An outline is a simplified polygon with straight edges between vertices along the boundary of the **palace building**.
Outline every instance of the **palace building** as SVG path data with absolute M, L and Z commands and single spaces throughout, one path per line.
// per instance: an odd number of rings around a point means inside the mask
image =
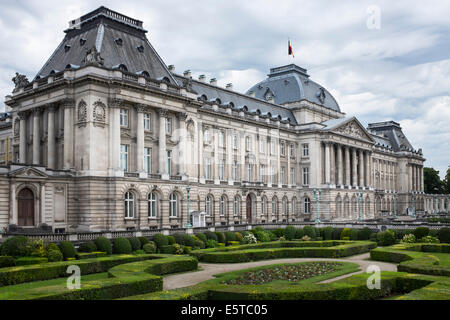
M 0 228 L 13 226 L 34 228 L 44 224 L 56 231 L 113 231 L 182 228 L 188 223 L 188 212 L 204 211 L 207 226 L 283 223 L 315 220 L 317 212 L 321 221 L 352 221 L 377 219 L 384 216 L 403 216 L 427 210 L 423 185 L 423 157 L 421 149 L 414 148 L 403 133 L 399 123 L 392 121 L 369 124 L 366 129 L 355 117 L 346 115 L 329 91 L 311 79 L 306 69 L 293 64 L 270 69 L 268 77 L 252 87 L 245 94 L 234 91 L 231 84 L 220 88 L 214 78 L 207 82 L 204 75 L 194 80 L 189 70 L 179 75 L 172 66 L 166 66 L 147 38 L 142 22 L 105 8 L 101 7 L 70 23 L 63 40 L 32 81 L 19 74 L 14 78 L 15 88 L 5 101 L 11 124 L 10 136 L 12 161 L 0 166 Z

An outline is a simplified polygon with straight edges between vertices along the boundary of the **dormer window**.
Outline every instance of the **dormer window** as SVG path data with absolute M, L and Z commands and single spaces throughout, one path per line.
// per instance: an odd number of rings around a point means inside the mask
M 114 40 L 115 42 L 118 46 L 122 46 L 123 42 L 124 41 L 120 38 L 117 38 Z
M 69 45 L 65 45 L 64 48 L 65 52 L 68 52 L 70 50 L 71 46 Z
M 80 46 L 82 46 L 86 43 L 86 39 L 82 38 L 79 40 Z
M 145 52 L 144 51 L 144 47 L 141 45 L 137 47 L 137 50 L 141 53 Z

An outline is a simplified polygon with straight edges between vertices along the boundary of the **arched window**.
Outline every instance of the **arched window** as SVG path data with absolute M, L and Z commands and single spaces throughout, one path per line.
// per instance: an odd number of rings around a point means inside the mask
M 294 197 L 292 199 L 292 214 L 295 214 L 293 215 L 297 214 L 297 199 L 298 198 Z
M 286 197 L 285 196 L 282 200 L 282 209 L 283 215 L 287 215 L 288 213 L 288 202 Z
M 226 198 L 223 194 L 220 199 L 220 216 L 224 216 L 226 212 L 226 205 L 227 203 Z
M 135 217 L 134 198 L 134 194 L 131 192 L 126 192 L 125 197 L 125 218 L 133 218 Z
M 157 195 L 153 192 L 148 195 L 148 216 L 152 218 L 156 218 L 158 215 L 158 214 Z
M 342 214 L 342 200 L 340 195 L 338 195 L 336 199 L 335 204 L 336 208 L 335 209 L 335 213 L 334 217 L 339 218 L 341 218 Z
M 234 216 L 238 216 L 240 211 L 240 200 L 239 196 L 235 196 L 234 199 L 233 206 L 233 210 Z
M 205 211 L 207 216 L 210 216 L 213 211 L 213 201 L 212 196 L 208 195 L 206 198 L 205 205 Z
M 176 194 L 174 193 L 173 192 L 170 196 L 169 201 L 169 205 L 170 217 L 177 217 L 178 215 L 178 198 Z
M 307 214 L 311 213 L 311 203 L 309 198 L 307 196 L 304 200 L 304 213 Z
M 277 214 L 278 212 L 278 201 L 276 197 L 273 197 L 272 200 L 272 214 Z

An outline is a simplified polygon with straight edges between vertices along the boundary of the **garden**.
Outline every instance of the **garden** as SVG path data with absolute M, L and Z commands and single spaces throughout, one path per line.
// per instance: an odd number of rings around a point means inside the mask
M 169 299 L 319 299 L 436 299 L 450 299 L 450 228 L 445 228 L 435 231 L 422 227 L 411 230 L 377 232 L 368 228 L 359 229 L 315 228 L 311 226 L 301 228 L 289 227 L 272 230 L 265 230 L 259 227 L 245 232 L 206 232 L 193 235 L 179 233 L 169 236 L 157 234 L 150 238 L 143 237 L 107 239 L 102 237 L 76 245 L 66 241 L 56 244 L 33 240 L 20 236 L 8 238 L 0 245 L 0 300 L 49 299 L 134 299 L 138 300 Z M 213 279 L 200 282 L 195 285 L 164 291 L 164 277 L 179 273 L 200 272 L 202 264 L 234 264 L 249 263 L 267 260 L 268 265 L 217 274 Z M 398 264 L 396 272 L 381 271 L 381 290 L 370 290 L 367 286 L 367 278 L 371 275 L 362 271 L 359 265 L 344 258 L 364 254 L 367 259 Z M 72 266 L 77 266 L 81 277 L 79 288 L 68 288 L 67 281 L 70 275 L 68 268 Z M 310 258 L 306 261 L 292 263 L 270 263 L 274 260 Z

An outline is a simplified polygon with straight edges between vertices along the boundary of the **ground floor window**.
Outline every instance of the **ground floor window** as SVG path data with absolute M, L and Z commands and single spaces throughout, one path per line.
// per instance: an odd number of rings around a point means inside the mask
M 128 218 L 133 218 L 135 217 L 134 202 L 134 194 L 131 192 L 127 192 L 125 195 L 125 217 Z

